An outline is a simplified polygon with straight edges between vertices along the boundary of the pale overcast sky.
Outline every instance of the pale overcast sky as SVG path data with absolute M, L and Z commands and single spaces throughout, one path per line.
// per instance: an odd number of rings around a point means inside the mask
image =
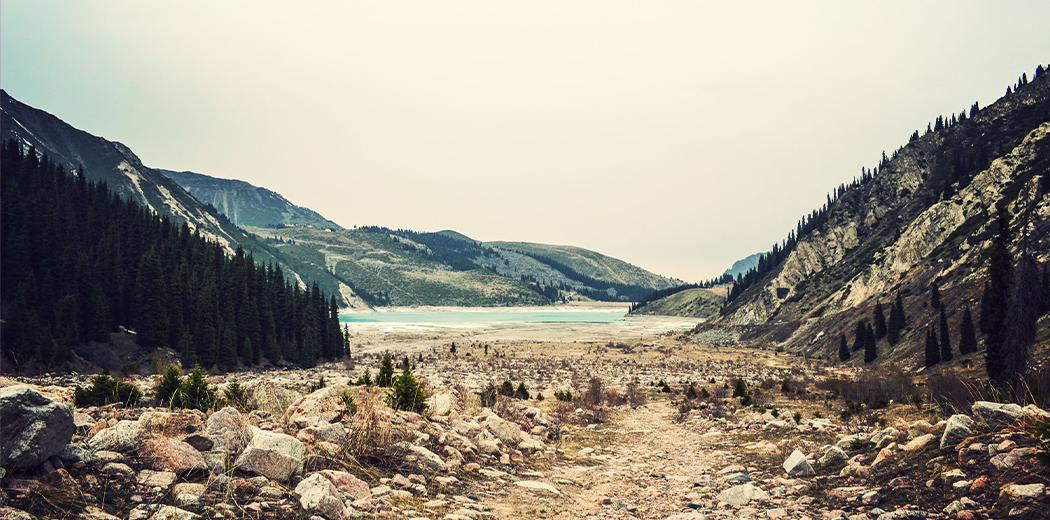
M 697 281 L 718 275 L 735 260 L 772 246 L 839 183 L 848 181 L 935 118 L 993 102 L 1022 74 L 1050 61 L 1050 2 L 902 2 L 496 1 L 457 2 L 3 1 L 0 5 L 0 84 L 13 96 L 89 132 L 128 145 L 150 166 L 242 180 L 274 190 L 346 227 L 372 225 L 428 231 L 453 229 L 480 240 L 514 240 L 577 245 L 611 255 L 664 275 Z

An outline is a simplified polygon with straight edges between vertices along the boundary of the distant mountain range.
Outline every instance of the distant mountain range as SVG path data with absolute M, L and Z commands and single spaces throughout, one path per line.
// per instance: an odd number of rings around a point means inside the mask
M 722 275 L 727 275 L 735 279 L 739 275 L 743 275 L 748 271 L 758 267 L 759 259 L 764 253 L 756 253 L 737 261 L 728 269 Z
M 336 295 L 341 305 L 356 307 L 383 305 L 446 305 L 479 306 L 542 305 L 570 299 L 593 299 L 609 301 L 633 301 L 653 291 L 682 283 L 598 253 L 577 247 L 511 242 L 481 243 L 454 231 L 427 233 L 371 227 L 346 230 L 311 209 L 294 205 L 278 193 L 242 181 L 221 179 L 193 172 L 177 172 L 146 167 L 128 147 L 74 128 L 49 113 L 24 105 L 2 91 L 2 139 L 13 139 L 48 155 L 72 171 L 82 172 L 89 180 L 106 183 L 111 190 L 177 222 L 183 222 L 224 246 L 230 254 L 241 246 L 259 262 L 276 262 L 284 267 L 286 274 L 306 287 L 316 282 L 326 293 Z

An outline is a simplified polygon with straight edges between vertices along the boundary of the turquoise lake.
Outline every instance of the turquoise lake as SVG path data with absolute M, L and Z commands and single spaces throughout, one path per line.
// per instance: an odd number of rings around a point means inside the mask
M 611 323 L 625 316 L 625 312 L 619 311 L 612 312 L 608 311 L 582 310 L 547 311 L 541 310 L 497 311 L 469 310 L 448 312 L 436 311 L 400 311 L 345 314 L 339 317 L 341 323 L 514 323 Z

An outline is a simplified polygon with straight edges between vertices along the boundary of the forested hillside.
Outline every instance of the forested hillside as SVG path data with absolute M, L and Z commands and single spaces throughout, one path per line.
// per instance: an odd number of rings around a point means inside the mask
M 178 224 L 110 191 L 106 184 L 89 182 L 84 174 L 70 175 L 62 165 L 13 139 L 4 144 L 0 169 L 0 231 L 0 309 L 3 315 L 2 335 L 4 364 L 20 368 L 34 362 L 43 367 L 62 367 L 72 360 L 77 347 L 88 342 L 108 342 L 110 334 L 124 328 L 134 331 L 139 348 L 145 352 L 167 345 L 180 354 L 184 363 L 224 369 L 284 360 L 306 366 L 342 356 L 345 341 L 339 329 L 336 297 L 323 294 L 315 283 L 310 291 L 286 280 L 280 265 L 258 263 L 240 247 L 230 256 L 224 246 L 191 229 L 185 222 Z
M 831 192 L 825 205 L 801 219 L 786 239 L 760 258 L 758 266 L 737 278 L 718 323 L 700 328 L 698 334 L 716 326 L 735 331 L 743 341 L 798 350 L 806 355 L 915 368 L 949 362 L 972 364 L 967 355 L 984 348 L 991 359 L 1007 340 L 1014 342 L 1011 374 L 1018 374 L 1035 359 L 1029 355 L 1048 345 L 1046 314 L 1049 290 L 1046 272 L 1050 254 L 1050 75 L 1041 64 L 1030 81 L 1026 73 L 994 103 L 984 108 L 976 103 L 955 115 L 939 116 L 922 131 L 914 131 L 906 144 L 890 154 L 884 153 L 875 168 L 863 168 L 861 175 Z M 976 320 L 984 335 L 970 342 Z M 987 375 L 999 379 L 1000 370 L 989 366 Z

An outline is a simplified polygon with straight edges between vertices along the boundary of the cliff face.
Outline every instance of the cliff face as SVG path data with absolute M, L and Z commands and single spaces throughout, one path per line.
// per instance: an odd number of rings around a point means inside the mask
M 850 331 L 858 319 L 869 319 L 875 302 L 889 303 L 900 292 L 912 319 L 901 350 L 883 359 L 911 359 L 925 332 L 930 313 L 926 306 L 931 281 L 951 300 L 946 301 L 952 330 L 956 330 L 965 304 L 974 308 L 986 275 L 986 252 L 993 234 L 997 203 L 1004 202 L 1012 217 L 1012 230 L 1021 227 L 1025 206 L 1032 205 L 1029 232 L 1037 261 L 1046 263 L 1050 246 L 1050 123 L 1050 74 L 1045 73 L 975 115 L 914 139 L 885 162 L 874 177 L 846 191 L 829 209 L 825 223 L 800 237 L 796 246 L 784 260 L 738 297 L 716 323 L 722 326 L 743 326 L 752 330 L 750 339 L 762 344 L 784 346 L 822 357 L 836 352 L 840 332 Z
M 276 192 L 242 181 L 216 178 L 188 171 L 180 172 L 159 170 L 176 182 L 200 201 L 211 205 L 237 225 L 261 227 L 280 225 L 308 226 L 338 230 L 342 228 L 311 209 L 295 205 Z

